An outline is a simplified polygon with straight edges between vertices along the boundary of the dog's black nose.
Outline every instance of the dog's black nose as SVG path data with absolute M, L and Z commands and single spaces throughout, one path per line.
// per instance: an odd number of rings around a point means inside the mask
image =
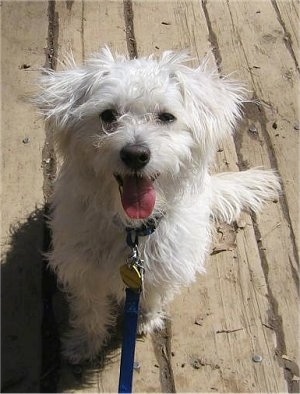
M 122 160 L 130 169 L 137 170 L 141 169 L 147 165 L 147 164 L 150 160 L 150 156 L 151 156 L 149 148 L 143 145 L 135 144 L 131 145 L 125 145 L 120 152 L 120 156 Z

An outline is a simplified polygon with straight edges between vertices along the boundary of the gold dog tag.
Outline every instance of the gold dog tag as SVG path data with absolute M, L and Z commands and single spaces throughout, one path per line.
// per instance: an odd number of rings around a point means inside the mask
M 120 267 L 120 272 L 122 279 L 126 286 L 134 290 L 140 290 L 142 287 L 143 278 L 137 266 L 133 265 L 124 264 L 124 265 Z

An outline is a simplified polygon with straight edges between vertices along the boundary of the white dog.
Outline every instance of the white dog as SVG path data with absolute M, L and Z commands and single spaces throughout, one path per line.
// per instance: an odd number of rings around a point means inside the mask
M 47 71 L 42 80 L 42 91 L 36 99 L 36 103 L 52 128 L 63 163 L 56 184 L 52 202 L 53 208 L 51 223 L 53 234 L 53 249 L 49 262 L 69 296 L 71 309 L 71 331 L 64 341 L 64 354 L 72 362 L 94 358 L 108 338 L 109 328 L 115 324 L 116 316 L 110 302 L 111 295 L 122 303 L 125 288 L 118 270 L 126 261 L 131 250 L 126 243 L 126 228 L 138 228 L 155 224 L 156 230 L 150 235 L 139 238 L 139 249 L 144 262 L 144 287 L 141 303 L 140 331 L 150 332 L 163 326 L 164 308 L 181 286 L 186 286 L 195 280 L 197 273 L 205 272 L 204 265 L 210 246 L 214 218 L 231 222 L 245 209 L 259 210 L 267 199 L 276 199 L 280 186 L 275 172 L 256 169 L 240 172 L 210 175 L 209 170 L 221 138 L 229 138 L 240 115 L 245 92 L 241 85 L 226 78 L 220 78 L 216 72 L 208 72 L 205 64 L 196 69 L 192 69 L 183 64 L 190 58 L 184 53 L 164 52 L 159 60 L 152 57 L 130 60 L 123 56 L 114 55 L 106 48 L 82 67 L 58 72 Z

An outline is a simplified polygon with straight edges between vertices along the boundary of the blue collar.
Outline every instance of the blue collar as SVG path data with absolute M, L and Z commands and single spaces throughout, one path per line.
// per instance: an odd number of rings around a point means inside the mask
M 128 246 L 132 248 L 133 247 L 138 245 L 138 237 L 143 236 L 147 236 L 151 235 L 155 231 L 157 227 L 164 215 L 162 214 L 149 219 L 143 224 L 139 227 L 127 227 L 125 228 L 127 233 L 126 241 Z

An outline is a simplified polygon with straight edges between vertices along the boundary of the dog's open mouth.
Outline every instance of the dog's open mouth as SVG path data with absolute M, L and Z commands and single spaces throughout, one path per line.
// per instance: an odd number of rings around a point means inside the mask
M 155 180 L 159 174 L 154 175 L 150 178 L 137 175 L 138 174 L 121 176 L 118 174 L 114 174 L 115 177 L 119 185 L 121 200 L 123 208 L 129 218 L 134 219 L 145 219 L 152 215 L 156 200 L 156 192 L 153 184 Z

